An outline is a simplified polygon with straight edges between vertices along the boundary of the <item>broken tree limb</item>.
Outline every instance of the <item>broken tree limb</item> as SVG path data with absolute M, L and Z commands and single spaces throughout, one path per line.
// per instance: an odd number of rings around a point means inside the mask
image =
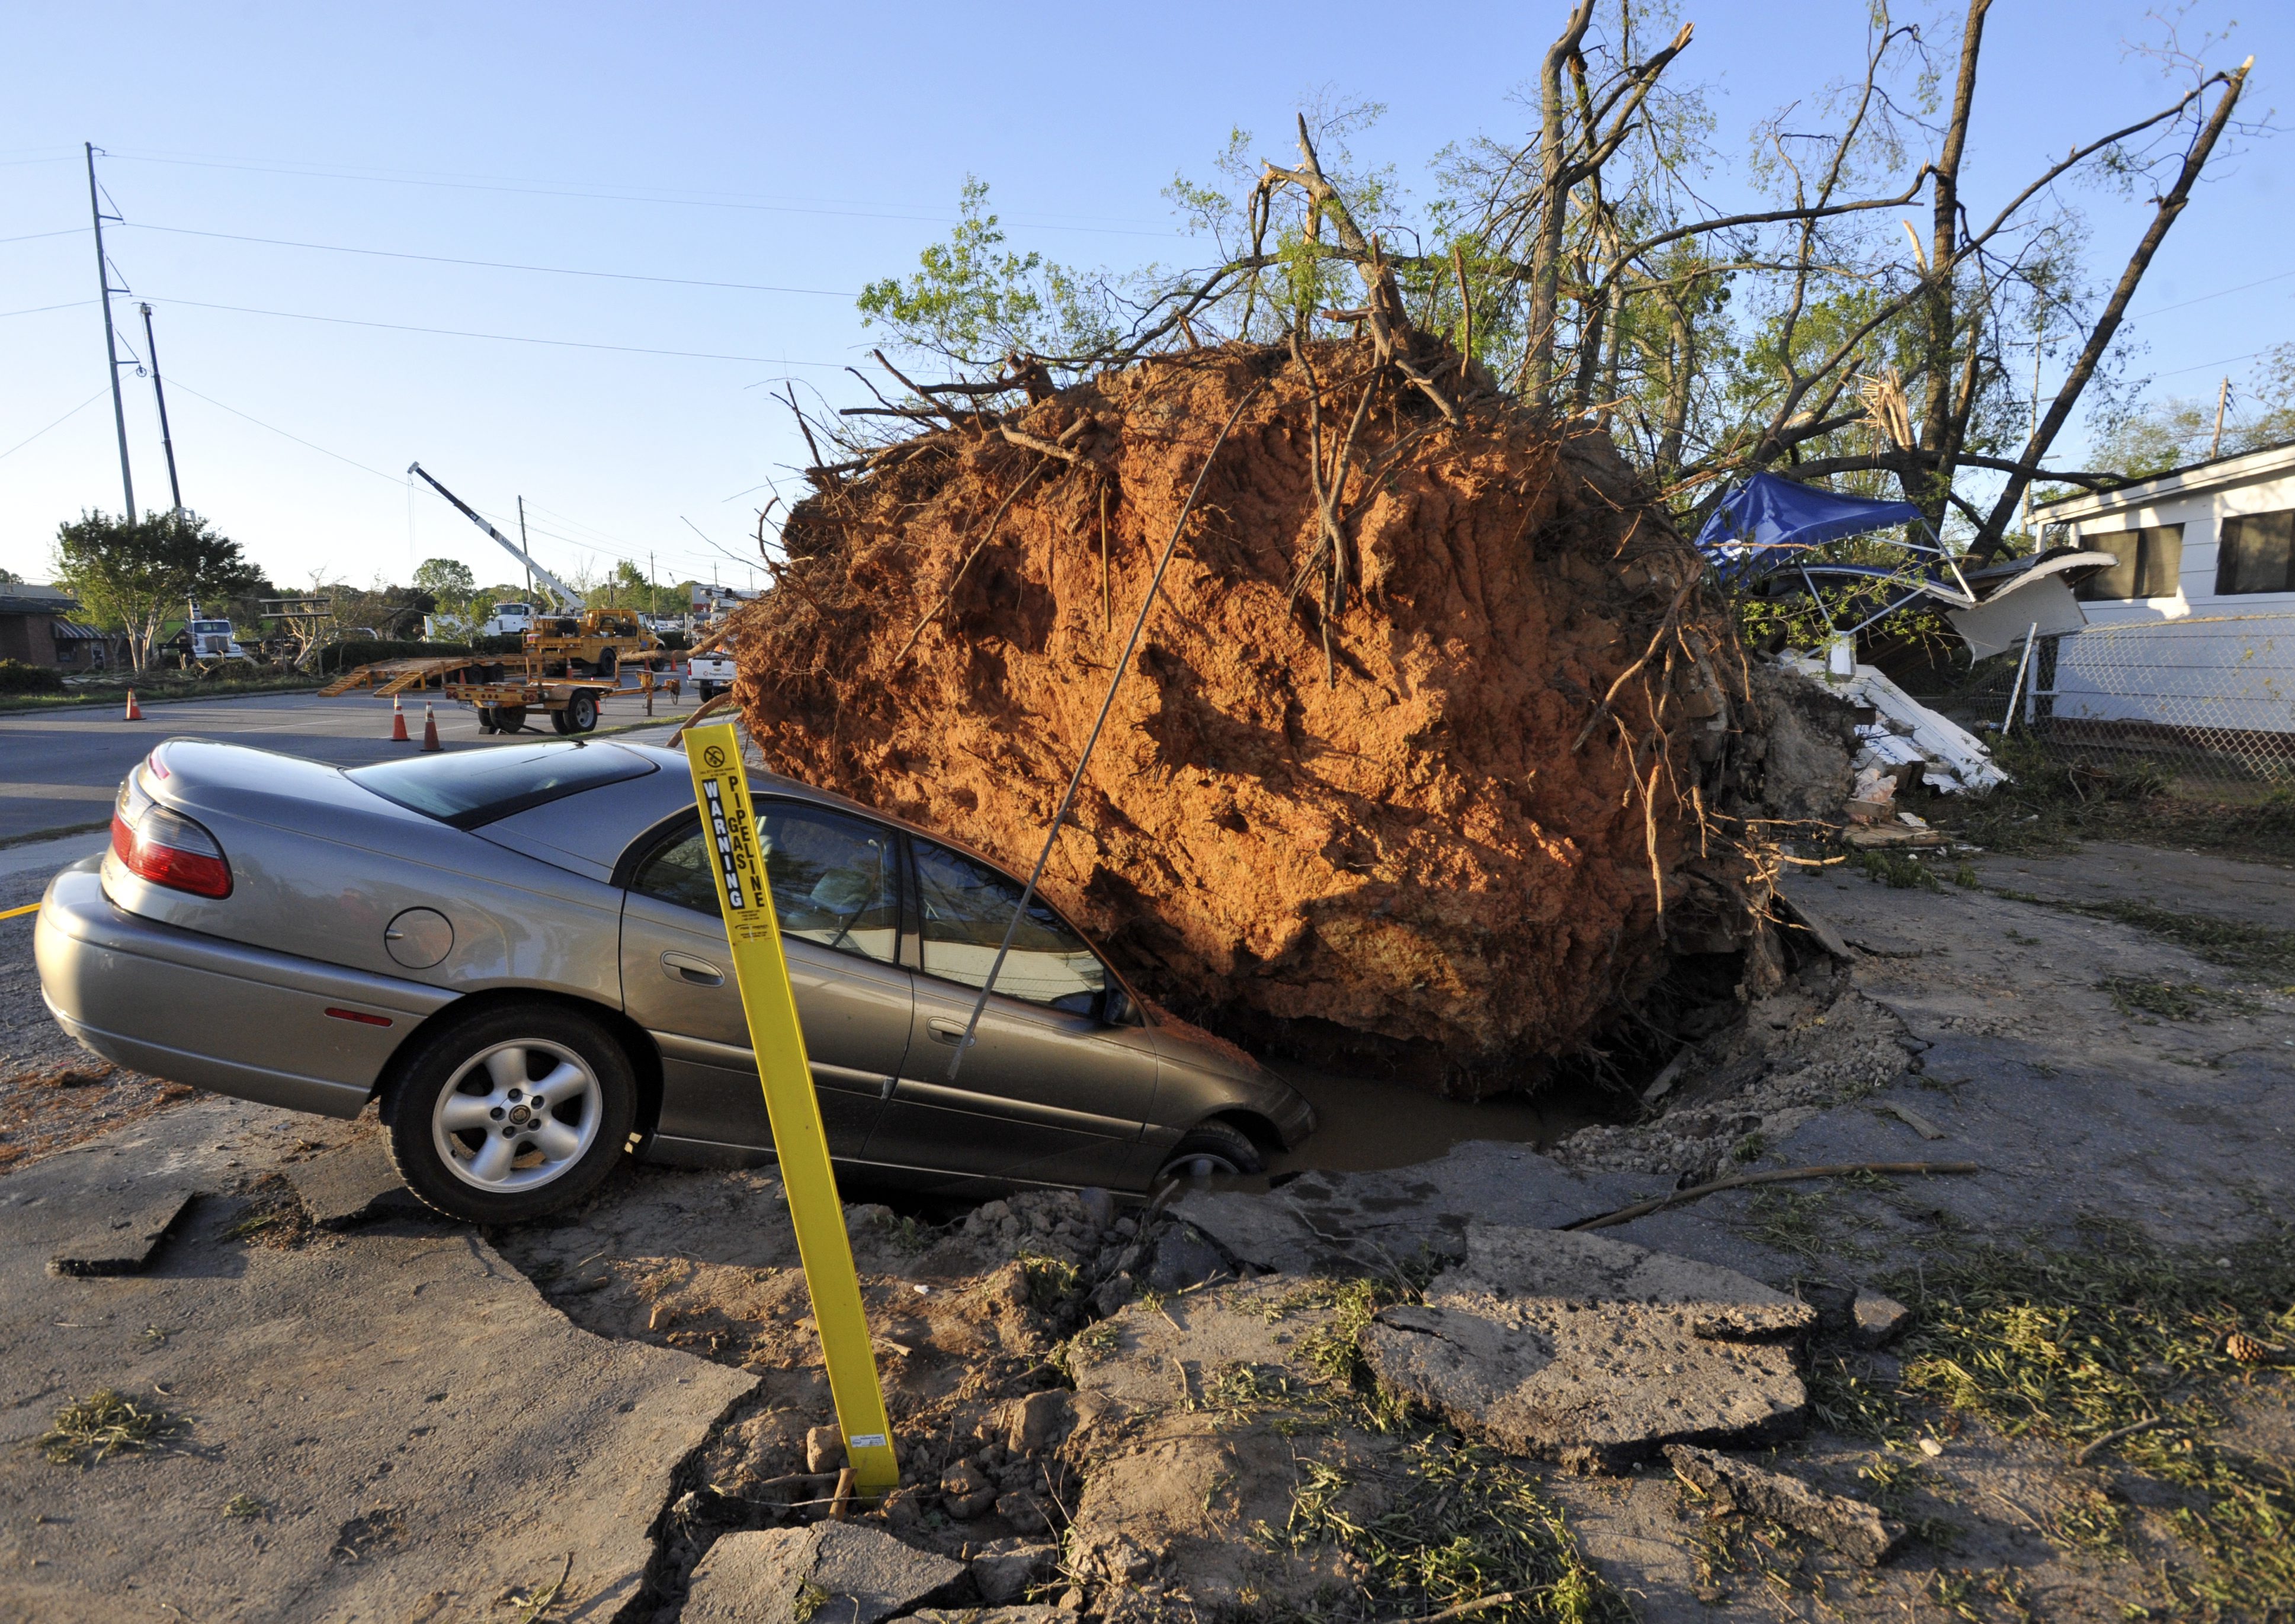
M 2146 1430 L 2174 1423 L 2175 1417 L 2155 1415 L 2107 1432 L 2084 1445 L 2074 1456 L 2075 1465 L 2086 1465 L 2094 1455 L 2104 1448 Z
M 1913 1175 L 1976 1173 L 1986 1170 L 1975 1163 L 1883 1163 L 1874 1162 L 1766 1171 L 1734 1175 L 1562 1226 L 1564 1230 L 1590 1230 L 1619 1225 L 1716 1192 L 1752 1185 L 1850 1176 L 1860 1173 Z
M 2118 331 L 2126 311 L 2160 244 L 2188 202 L 2193 189 L 2235 108 L 2254 59 L 2250 54 L 2235 71 L 2219 76 L 2225 90 L 2188 150 L 2174 184 L 2158 202 L 2152 222 L 2128 260 L 2121 276 L 2053 403 L 2016 460 L 2019 466 L 2003 485 L 1985 528 L 1967 555 L 1977 566 L 1989 562 L 2005 544 L 2005 528 L 2036 469 L 2069 418 Z

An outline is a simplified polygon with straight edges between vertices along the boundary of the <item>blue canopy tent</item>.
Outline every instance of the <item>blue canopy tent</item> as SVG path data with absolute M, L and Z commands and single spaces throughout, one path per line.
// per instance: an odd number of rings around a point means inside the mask
M 1726 497 L 1711 514 L 1695 543 L 1725 581 L 1737 585 L 1776 572 L 1791 571 L 1833 622 L 1817 590 L 1820 578 L 1853 589 L 1901 587 L 1886 606 L 1845 632 L 1851 635 L 1923 596 L 1958 609 L 1972 607 L 1976 597 L 1913 502 L 1847 497 L 1767 473 L 1755 473 Z M 1817 560 L 1810 555 L 1828 543 L 1898 525 L 1912 525 L 1928 541 L 1899 543 L 1914 559 L 1935 560 L 1907 569 Z

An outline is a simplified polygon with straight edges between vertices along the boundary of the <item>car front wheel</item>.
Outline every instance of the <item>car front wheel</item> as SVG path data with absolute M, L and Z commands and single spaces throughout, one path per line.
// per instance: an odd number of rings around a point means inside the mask
M 1179 1140 L 1158 1174 L 1158 1183 L 1175 1179 L 1257 1174 L 1264 1171 L 1264 1163 L 1255 1145 L 1238 1130 L 1221 1122 L 1207 1122 L 1199 1124 Z
M 636 1089 L 629 1061 L 611 1034 L 588 1016 L 546 1003 L 494 1008 L 453 1024 L 426 1040 L 391 1096 L 387 1112 L 390 1157 L 410 1190 L 427 1204 L 451 1216 L 481 1223 L 510 1222 L 539 1217 L 578 1201 L 600 1184 L 622 1155 L 635 1119 Z

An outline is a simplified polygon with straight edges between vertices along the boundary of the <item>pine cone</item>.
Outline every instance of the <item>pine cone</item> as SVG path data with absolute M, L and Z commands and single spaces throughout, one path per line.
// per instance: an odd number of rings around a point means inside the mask
M 2242 1332 L 2233 1332 L 2226 1338 L 2225 1351 L 2236 1361 L 2244 1364 L 2259 1364 L 2278 1359 L 2281 1351 Z

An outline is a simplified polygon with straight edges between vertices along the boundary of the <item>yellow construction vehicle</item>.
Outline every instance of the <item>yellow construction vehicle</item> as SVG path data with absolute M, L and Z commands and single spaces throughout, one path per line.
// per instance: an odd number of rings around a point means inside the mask
M 523 636 L 523 649 L 533 667 L 542 674 L 608 677 L 616 675 L 624 665 L 649 665 L 666 652 L 665 644 L 643 627 L 635 612 L 609 609 L 585 609 L 578 615 L 539 615 Z
M 625 665 L 649 667 L 666 652 L 663 641 L 645 629 L 634 610 L 584 608 L 582 595 L 550 573 L 417 463 L 410 465 L 409 473 L 420 476 L 462 514 L 528 567 L 535 580 L 557 600 L 552 611 L 537 614 L 521 638 L 529 675 L 535 677 L 615 677 Z

